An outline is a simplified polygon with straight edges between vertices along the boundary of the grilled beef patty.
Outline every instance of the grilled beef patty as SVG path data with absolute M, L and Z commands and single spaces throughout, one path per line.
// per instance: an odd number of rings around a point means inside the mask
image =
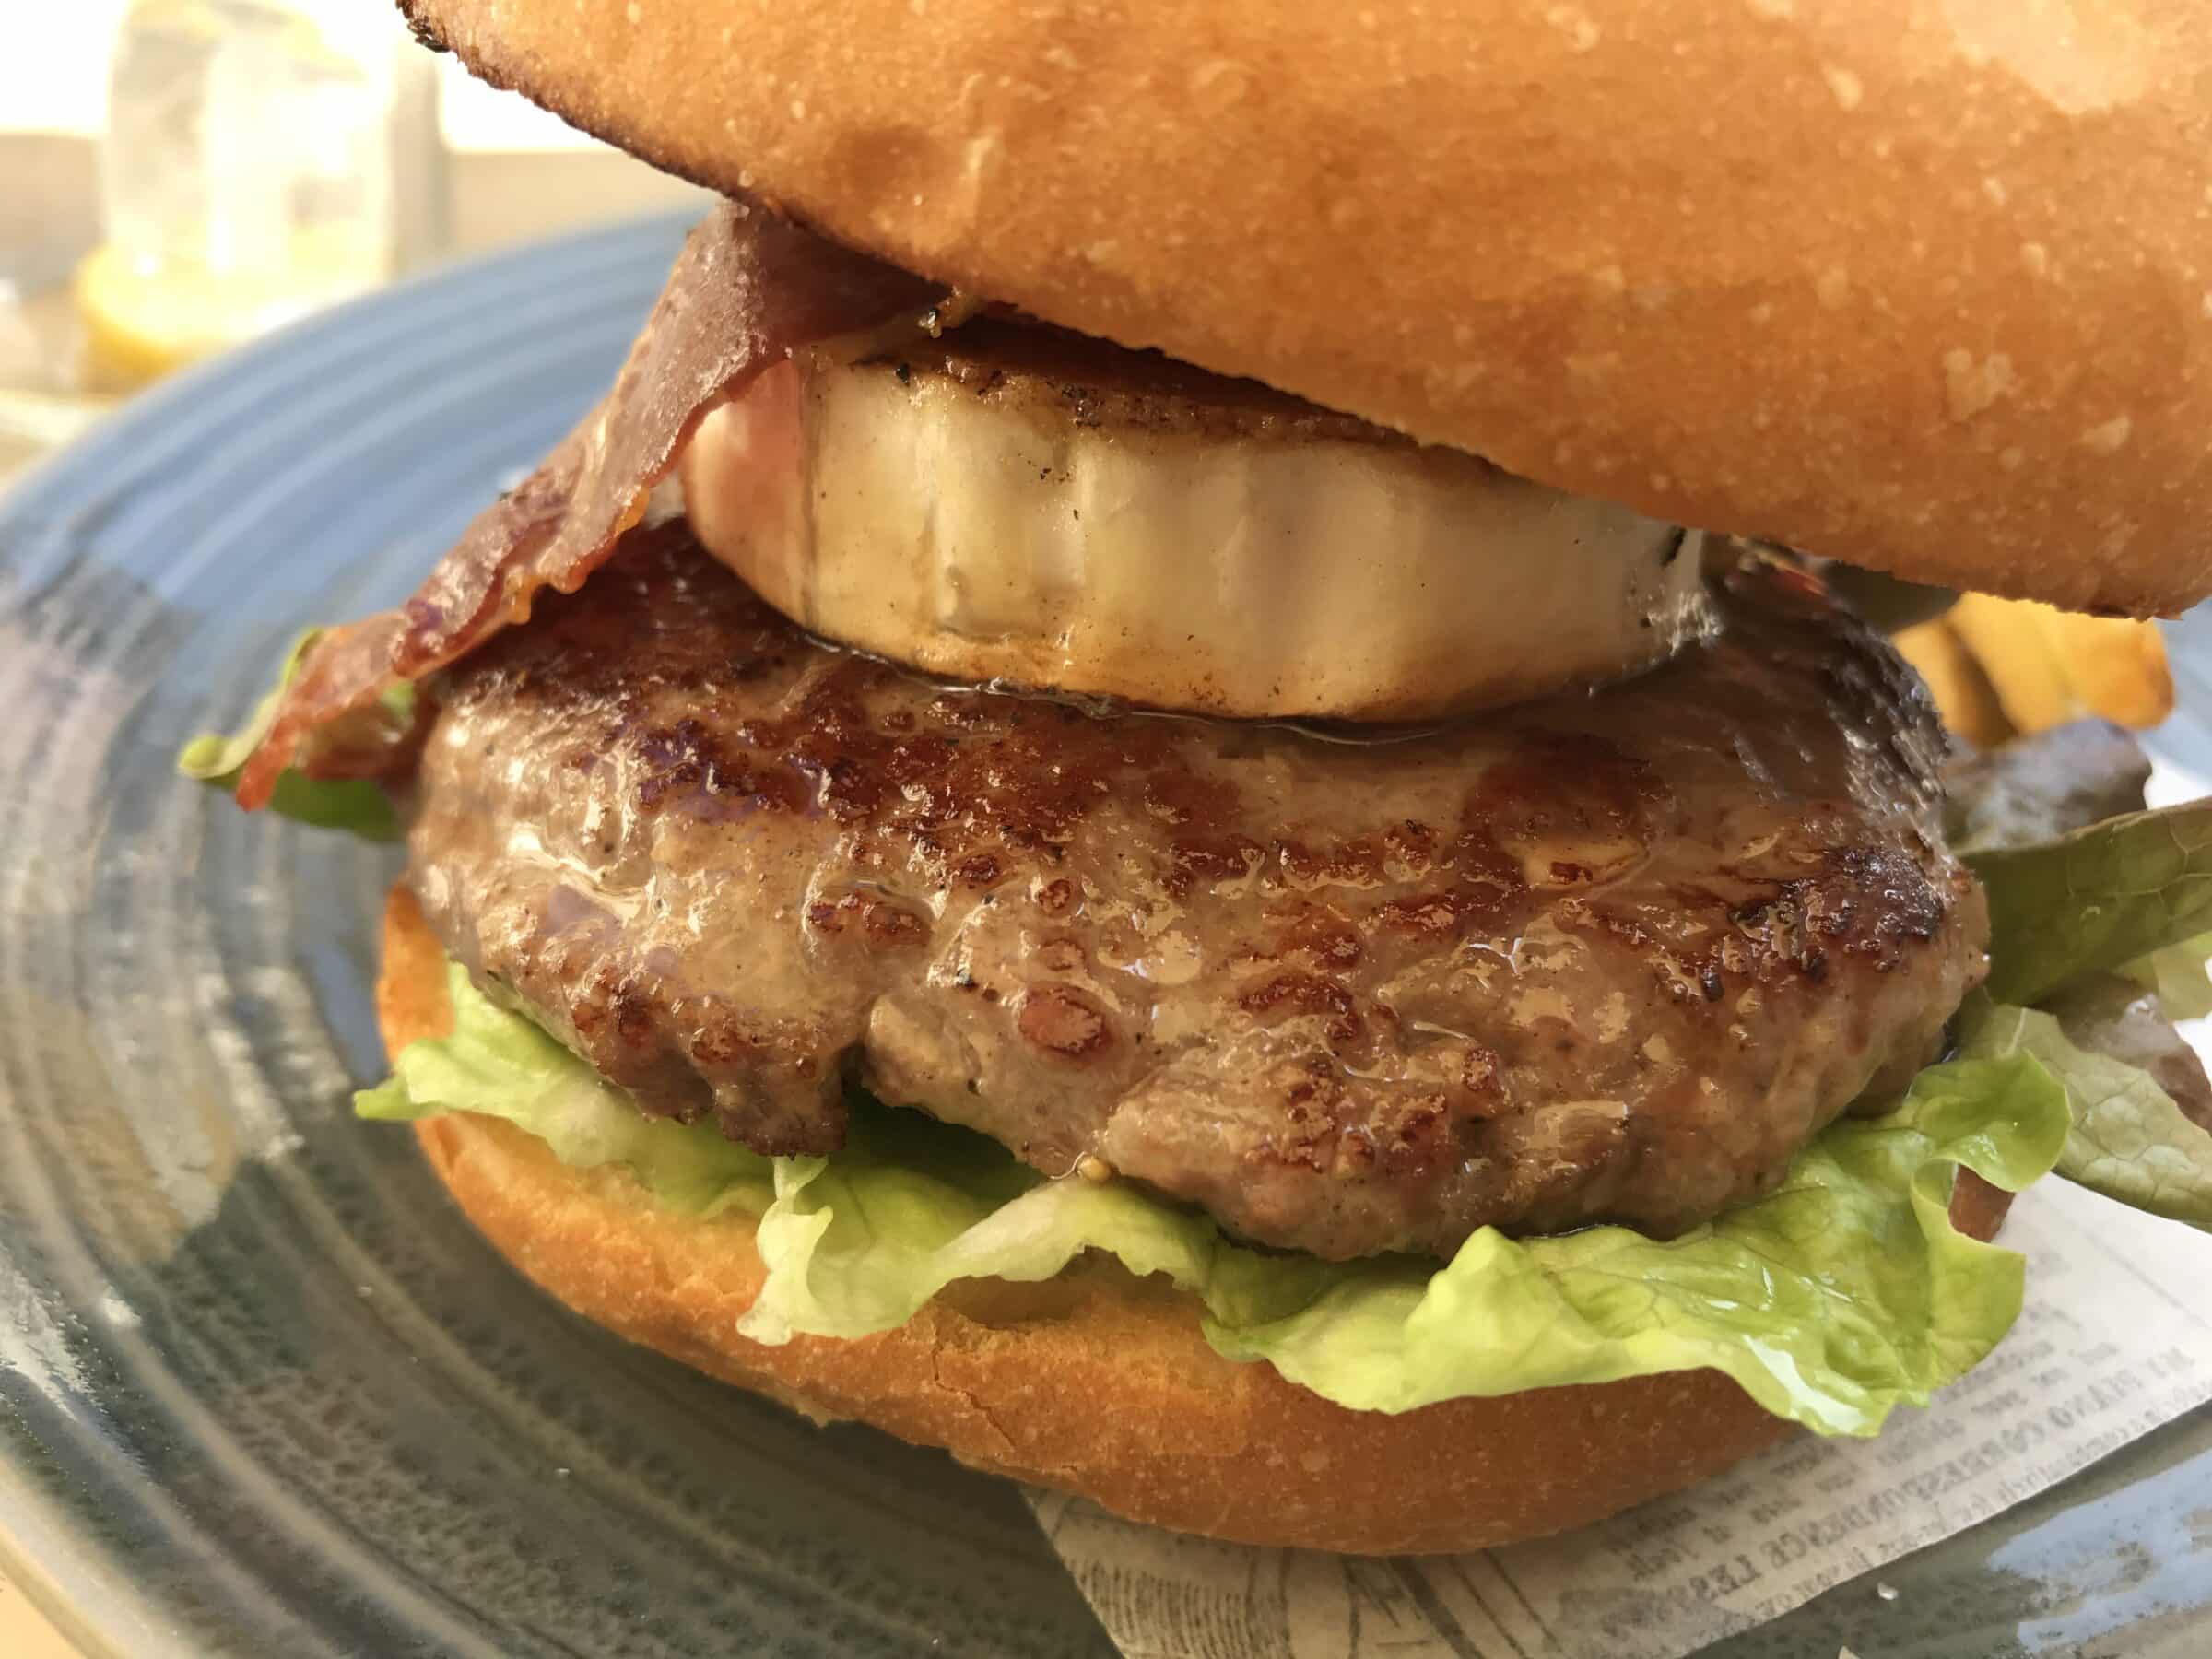
M 580 595 L 550 598 L 430 686 L 439 707 L 412 798 L 412 879 L 435 929 L 482 985 L 538 1020 L 653 1112 L 700 1119 L 765 1153 L 826 1152 L 841 1143 L 845 1081 L 991 1135 L 1049 1175 L 1117 1173 L 1203 1206 L 1237 1235 L 1335 1259 L 1396 1249 L 1446 1254 L 1478 1226 L 1550 1231 L 1604 1219 L 1677 1230 L 1773 1186 L 1804 1142 L 1853 1101 L 1902 1084 L 1983 969 L 1981 895 L 1937 839 L 1939 728 L 1911 672 L 1794 569 L 1748 563 L 1722 583 L 1723 632 L 1639 680 L 1420 732 L 1335 731 L 1172 716 L 944 685 L 809 640 L 702 554 L 680 523 L 636 532 Z

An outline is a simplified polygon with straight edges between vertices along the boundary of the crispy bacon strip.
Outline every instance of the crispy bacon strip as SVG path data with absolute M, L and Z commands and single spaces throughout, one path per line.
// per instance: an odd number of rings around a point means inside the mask
M 540 590 L 576 591 L 644 511 L 649 492 L 670 470 L 700 420 L 797 347 L 882 326 L 906 311 L 920 314 L 937 292 L 917 277 L 839 248 L 759 208 L 725 201 L 688 239 L 668 282 L 610 391 L 524 483 L 477 516 L 405 606 L 325 632 L 285 689 L 271 724 L 241 771 L 235 796 L 248 809 L 265 806 L 283 771 L 296 765 L 315 777 L 384 776 L 407 760 L 412 745 L 359 741 L 359 715 L 394 687 L 454 662 L 506 626 L 525 620 Z

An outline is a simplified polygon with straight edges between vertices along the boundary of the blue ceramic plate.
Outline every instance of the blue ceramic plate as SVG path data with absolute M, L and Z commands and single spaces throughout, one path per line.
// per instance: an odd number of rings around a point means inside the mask
M 601 390 L 661 281 L 682 229 L 664 220 L 565 241 L 438 276 L 333 313 L 163 387 L 0 500 L 0 1534 L 13 1571 L 88 1653 L 127 1654 L 626 1654 L 1112 1652 L 1009 1488 L 862 1430 L 820 1430 L 599 1333 L 531 1291 L 470 1231 L 417 1161 L 410 1138 L 353 1123 L 348 1090 L 382 1074 L 369 994 L 378 906 L 394 854 L 244 814 L 175 780 L 171 759 L 192 733 L 236 724 L 299 628 L 395 601 L 484 500 L 534 461 Z M 2175 1426 L 2037 1504 L 1885 1573 L 1898 1598 L 1851 1586 L 1724 1651 L 1728 1654 L 1955 1654 L 2212 1652 L 2212 1419 Z M 2212 741 L 2185 725 L 2183 760 L 2212 774 Z

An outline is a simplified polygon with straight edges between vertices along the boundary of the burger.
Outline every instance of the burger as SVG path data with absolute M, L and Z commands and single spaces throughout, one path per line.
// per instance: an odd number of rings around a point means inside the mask
M 2212 591 L 2212 20 L 2197 6 L 2147 3 L 2122 18 L 1863 4 L 1016 6 L 965 0 L 406 0 L 421 41 L 724 198 L 692 234 L 611 390 L 530 477 L 484 510 L 401 608 L 310 635 L 249 731 L 194 745 L 184 767 L 255 807 L 405 841 L 377 995 L 394 1072 L 357 1110 L 410 1124 L 451 1196 L 522 1273 L 591 1320 L 821 1419 L 857 1419 L 1148 1523 L 1230 1539 L 1358 1552 L 1465 1550 L 1571 1527 L 1701 1478 L 1790 1430 L 1864 1436 L 1976 1364 L 2019 1311 L 2023 1263 L 1990 1240 L 2013 1195 L 2052 1170 L 2189 1224 L 2212 1222 L 2212 1092 L 2171 1021 L 2211 1009 L 2212 806 L 2143 810 L 2140 756 L 2098 727 L 1962 758 L 1913 671 L 1843 597 L 1865 572 L 2112 614 L 2172 613 Z

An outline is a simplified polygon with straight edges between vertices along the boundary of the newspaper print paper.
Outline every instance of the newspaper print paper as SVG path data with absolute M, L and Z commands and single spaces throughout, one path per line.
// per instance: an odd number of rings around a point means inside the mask
M 1041 1522 L 1113 1639 L 1134 1659 L 1676 1659 L 2019 1502 L 2212 1395 L 2212 1237 L 2140 1215 L 2053 1178 L 2016 1206 L 2003 1240 L 2030 1257 L 2028 1310 L 1994 1356 L 1924 1413 L 1904 1411 L 1872 1442 L 1796 1438 L 1712 1483 L 1567 1537 L 1461 1557 L 1372 1560 L 1213 1544 L 1122 1523 L 1084 1501 L 1041 1492 L 1033 1498 Z

